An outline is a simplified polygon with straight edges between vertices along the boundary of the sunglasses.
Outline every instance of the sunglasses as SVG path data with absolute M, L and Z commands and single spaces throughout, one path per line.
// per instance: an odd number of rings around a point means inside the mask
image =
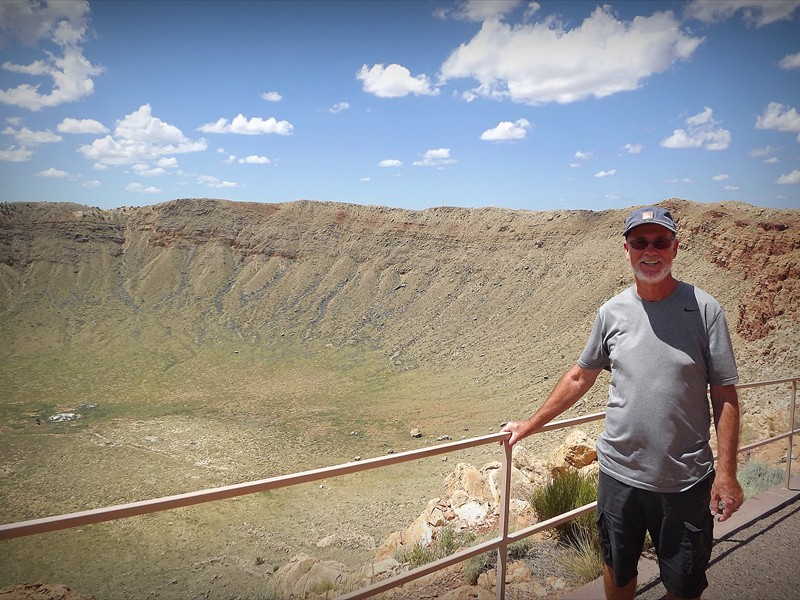
M 674 239 L 660 238 L 651 241 L 641 238 L 638 238 L 628 241 L 628 245 L 637 251 L 646 250 L 651 243 L 653 247 L 658 250 L 665 250 L 669 248 L 673 245 Z

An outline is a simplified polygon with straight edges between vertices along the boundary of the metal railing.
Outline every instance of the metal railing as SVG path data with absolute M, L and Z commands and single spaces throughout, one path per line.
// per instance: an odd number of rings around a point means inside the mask
M 321 480 L 374 469 L 494 443 L 502 444 L 502 485 L 500 497 L 499 535 L 449 556 L 343 595 L 342 599 L 352 600 L 368 598 L 487 552 L 497 551 L 496 594 L 497 600 L 504 600 L 508 545 L 595 510 L 596 501 L 558 516 L 511 533 L 508 530 L 510 507 L 511 449 L 507 442 L 511 433 L 501 432 L 425 448 L 282 476 L 108 507 L 0 525 L 0 540 L 10 539 L 173 509 Z M 788 489 L 791 473 L 793 435 L 800 435 L 800 428 L 795 428 L 797 388 L 800 377 L 737 385 L 737 389 L 744 389 L 791 383 L 789 431 L 739 448 L 739 454 L 784 439 L 788 439 L 786 488 Z M 541 428 L 536 433 L 557 430 L 603 419 L 606 413 L 602 412 L 580 417 L 552 422 Z

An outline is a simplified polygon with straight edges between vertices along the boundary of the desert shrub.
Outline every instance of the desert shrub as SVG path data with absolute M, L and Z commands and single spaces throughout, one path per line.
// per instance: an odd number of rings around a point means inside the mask
M 597 496 L 598 480 L 593 476 L 585 476 L 575 470 L 555 471 L 548 483 L 535 491 L 531 499 L 531 503 L 542 521 L 550 519 L 596 500 Z M 560 542 L 569 546 L 570 550 L 567 560 L 567 568 L 577 577 L 584 582 L 593 580 L 602 573 L 603 561 L 596 525 L 596 513 L 590 512 L 555 527 Z
M 429 546 L 417 543 L 409 549 L 401 549 L 396 555 L 396 559 L 401 563 L 408 563 L 411 568 L 416 568 L 425 564 L 432 562 L 438 558 L 435 549 Z
M 756 461 L 748 461 L 743 467 L 739 469 L 737 478 L 744 492 L 745 499 L 751 498 L 780 484 L 783 480 L 785 476 L 784 470 L 779 467 L 771 467 L 764 463 Z
M 494 568 L 496 564 L 496 551 L 486 552 L 477 556 L 472 557 L 465 562 L 464 569 L 464 581 L 469 585 L 476 585 L 481 574 Z
M 464 568 L 464 579 L 467 584 L 472 585 L 476 585 L 480 575 L 485 572 L 494 569 L 497 563 L 497 551 L 491 551 L 472 557 L 466 561 Z M 509 561 L 515 561 L 528 557 L 533 543 L 531 539 L 525 539 L 514 543 L 508 546 L 507 553 L 507 557 Z
M 585 476 L 575 470 L 570 469 L 565 471 L 556 471 L 547 484 L 536 489 L 531 499 L 531 503 L 542 521 L 549 519 L 594 501 L 597 497 L 597 478 L 593 476 Z M 556 531 L 561 540 L 568 543 L 584 532 L 595 531 L 595 514 L 590 512 L 555 527 Z
M 567 557 L 567 568 L 583 583 L 593 581 L 603 573 L 604 560 L 596 530 L 579 529 L 569 544 L 570 551 Z
M 452 527 L 446 527 L 440 531 L 440 535 L 429 544 L 425 545 L 418 543 L 409 549 L 400 550 L 395 557 L 400 563 L 407 563 L 413 568 L 421 566 L 452 554 L 461 548 L 467 547 L 473 544 L 477 537 L 475 533 L 469 530 L 457 531 Z

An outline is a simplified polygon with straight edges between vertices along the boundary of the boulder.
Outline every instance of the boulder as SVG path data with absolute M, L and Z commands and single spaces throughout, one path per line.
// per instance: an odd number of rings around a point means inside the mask
M 299 554 L 292 558 L 289 562 L 278 569 L 273 576 L 273 585 L 281 597 L 314 598 L 318 596 L 325 597 L 330 590 L 347 590 L 355 582 L 354 577 L 343 564 L 333 561 L 324 561 L 305 554 Z
M 534 487 L 544 485 L 548 480 L 551 474 L 546 462 L 540 459 L 529 449 L 521 443 L 516 443 L 512 450 L 512 465 L 521 472 Z
M 366 567 L 365 575 L 371 580 L 369 581 L 385 579 L 401 572 L 403 565 L 393 558 L 387 558 L 380 561 L 372 563 Z
M 568 434 L 564 441 L 564 443 L 553 451 L 550 462 L 553 466 L 553 470 L 562 470 L 570 468 L 580 469 L 589 465 L 597 460 L 597 455 L 595 442 L 588 437 L 586 433 L 581 430 L 574 430 Z
M 539 581 L 533 577 L 531 571 L 524 562 L 518 561 L 508 562 L 505 581 L 507 597 L 518 598 L 525 598 L 546 597 L 550 594 L 548 588 Z M 496 584 L 496 570 L 492 569 L 483 573 L 479 577 L 477 587 L 492 593 Z
M 395 555 L 403 545 L 403 532 L 399 531 L 396 531 L 391 533 L 377 551 L 375 557 L 375 561 L 378 562 L 394 557 Z
M 378 550 L 375 557 L 376 562 L 393 556 L 405 547 L 411 548 L 418 544 L 425 546 L 429 545 L 433 539 L 435 528 L 444 526 L 446 522 L 445 512 L 448 507 L 437 498 L 431 500 L 426 508 L 411 525 L 401 532 L 393 532 Z
M 467 463 L 459 463 L 454 470 L 445 480 L 445 489 L 448 499 L 433 499 L 415 521 L 403 531 L 392 533 L 378 550 L 374 559 L 378 561 L 394 556 L 405 547 L 410 548 L 417 544 L 427 546 L 437 537 L 440 530 L 446 527 L 451 527 L 458 531 L 468 528 L 478 530 L 492 528 L 499 517 L 499 503 L 502 487 L 502 464 L 496 461 L 485 464 L 481 469 Z M 511 486 L 510 517 L 517 528 L 527 527 L 534 522 L 535 514 L 530 505 L 529 500 L 535 488 L 528 474 L 512 465 L 511 472 Z M 544 472 L 543 463 L 530 461 L 526 464 Z
M 459 463 L 454 470 L 445 480 L 445 490 L 447 495 L 451 496 L 458 490 L 463 490 L 469 498 L 486 501 L 491 500 L 493 495 L 489 487 L 485 473 L 478 470 L 475 466 L 464 463 Z

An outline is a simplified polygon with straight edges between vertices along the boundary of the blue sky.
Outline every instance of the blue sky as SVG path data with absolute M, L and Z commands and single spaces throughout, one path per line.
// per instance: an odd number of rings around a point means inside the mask
M 271 203 L 305 199 L 422 209 L 434 206 L 494 206 L 530 210 L 622 208 L 677 197 L 703 202 L 738 200 L 759 206 L 800 208 L 800 1 L 727 0 L 695 2 L 449 2 L 435 0 L 339 2 L 124 2 L 22 2 L 3 0 L 0 11 L 0 201 L 72 201 L 103 208 L 153 204 L 177 198 L 210 197 Z

